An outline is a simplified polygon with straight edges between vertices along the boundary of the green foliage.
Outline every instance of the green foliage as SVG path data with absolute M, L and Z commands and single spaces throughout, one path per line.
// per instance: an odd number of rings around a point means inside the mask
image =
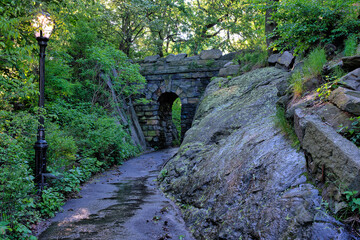
M 358 117 L 353 117 L 349 119 L 352 121 L 352 122 L 350 127 L 341 125 L 339 130 L 337 131 L 339 132 L 345 137 L 351 141 L 359 147 L 360 147 L 360 116 Z
M 340 81 L 339 79 L 332 80 L 331 77 L 326 83 L 322 85 L 317 89 L 318 95 L 321 101 L 327 101 L 329 96 L 330 96 L 331 92 L 332 91 L 337 88 L 339 87 Z
M 47 217 L 54 217 L 56 212 L 60 210 L 63 203 L 64 198 L 62 194 L 58 192 L 51 188 L 47 188 L 42 191 L 41 196 L 41 200 L 37 205 L 37 206 L 40 210 L 41 215 Z
M 37 108 L 38 94 L 38 47 L 30 24 L 35 10 L 39 5 L 37 0 L 12 1 L 6 0 L 0 3 L 0 176 L 0 239 L 32 239 L 30 227 L 43 217 L 53 216 L 63 203 L 65 198 L 80 190 L 80 185 L 94 174 L 122 161 L 139 151 L 132 143 L 127 129 L 119 124 L 112 111 L 114 104 L 106 80 L 111 78 L 116 94 L 121 99 L 137 94 L 144 85 L 145 80 L 138 72 L 139 66 L 131 64 L 126 56 L 114 47 L 112 43 L 106 42 L 103 32 L 100 14 L 105 9 L 98 1 L 44 1 L 42 7 L 47 7 L 56 21 L 56 28 L 50 39 L 46 52 L 46 85 L 45 89 L 46 111 Z M 45 116 L 46 138 L 49 144 L 47 155 L 48 170 L 59 178 L 48 180 L 49 186 L 40 197 L 36 194 L 37 190 L 33 181 L 34 155 L 33 146 L 36 140 L 36 135 L 39 113 Z M 114 75 L 112 69 L 118 71 Z M 105 80 L 100 77 L 103 73 Z
M 360 24 L 360 20 L 357 18 L 359 7 L 353 4 L 357 1 L 351 0 L 346 0 L 342 1 L 334 0 L 323 1 L 319 0 L 310 1 L 298 0 L 286 0 L 278 2 L 277 11 L 273 16 L 273 20 L 279 24 L 272 35 L 278 36 L 276 40 L 271 47 L 280 50 L 288 50 L 295 49 L 295 53 L 300 53 L 318 44 L 324 45 L 328 43 L 341 43 L 344 38 L 353 33 L 358 33 Z
M 347 56 L 352 56 L 356 54 L 358 44 L 357 43 L 357 39 L 356 35 L 352 35 L 348 37 L 345 42 L 344 55 Z
M 215 64 L 215 60 L 213 59 L 209 59 L 211 60 L 207 60 L 205 66 L 206 64 L 206 67 L 210 68 L 214 67 Z
M 324 49 L 320 48 L 316 48 L 311 52 L 310 53 L 304 61 L 304 66 L 302 71 L 297 71 L 293 73 L 290 79 L 290 85 L 293 91 L 295 97 L 300 97 L 306 89 L 304 87 L 304 83 L 312 78 L 318 78 L 320 77 L 323 66 L 327 61 L 326 59 L 326 55 Z M 320 89 L 321 93 L 323 93 L 325 89 Z M 323 88 L 327 88 L 329 86 L 323 86 Z
M 300 143 L 294 130 L 291 124 L 287 121 L 284 108 L 280 107 L 277 107 L 276 113 L 274 117 L 274 121 L 276 126 L 280 128 L 281 130 L 285 135 L 292 143 L 292 147 L 296 147 L 299 146 Z
M 346 199 L 346 200 L 348 203 L 348 205 L 352 212 L 356 212 L 358 215 L 360 212 L 360 198 L 356 198 L 357 194 L 358 196 L 358 191 L 346 191 L 344 192 Z
M 327 61 L 325 51 L 323 48 L 317 48 L 310 52 L 310 53 L 304 62 L 304 69 L 303 67 L 304 78 L 308 79 L 313 77 L 317 77 L 320 75 L 324 65 Z
M 240 65 L 240 72 L 244 73 L 249 71 L 256 67 L 258 68 L 263 67 L 265 67 L 267 63 L 268 55 L 267 51 L 263 48 L 258 48 L 258 49 L 251 51 L 253 50 L 246 50 L 241 53 L 242 54 L 237 55 L 235 59 L 233 60 L 235 63 Z
M 47 141 L 49 145 L 47 157 L 47 163 L 53 170 L 57 171 L 61 168 L 64 169 L 69 166 L 75 161 L 78 150 L 78 146 L 77 146 L 73 136 L 69 136 L 69 133 L 59 129 L 59 125 L 54 127 L 46 129 L 48 133 L 46 137 Z
M 204 67 L 200 65 L 199 65 L 197 61 L 193 61 L 188 64 L 189 69 L 193 69 L 193 70 Z
M 172 120 L 177 130 L 179 140 L 180 138 L 181 140 L 181 109 L 182 103 L 181 105 L 181 100 L 182 99 L 178 98 L 173 102 L 172 109 Z
M 303 94 L 304 90 L 304 79 L 303 75 L 301 71 L 296 71 L 291 75 L 290 80 L 290 85 L 295 97 L 299 97 Z

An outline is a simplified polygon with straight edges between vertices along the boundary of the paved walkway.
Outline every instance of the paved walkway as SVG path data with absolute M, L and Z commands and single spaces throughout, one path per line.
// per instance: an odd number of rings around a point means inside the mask
M 51 239 L 77 239 L 85 240 L 90 239 L 113 240 L 163 240 L 168 239 L 185 240 L 189 240 L 193 239 L 186 228 L 183 220 L 177 207 L 158 190 L 156 179 L 161 167 L 164 162 L 176 153 L 177 149 L 169 149 L 148 154 L 129 160 L 115 170 L 109 171 L 99 176 L 84 186 L 80 193 L 82 198 L 69 200 L 63 207 L 63 211 L 50 220 L 51 224 L 47 229 L 38 236 L 40 240 Z

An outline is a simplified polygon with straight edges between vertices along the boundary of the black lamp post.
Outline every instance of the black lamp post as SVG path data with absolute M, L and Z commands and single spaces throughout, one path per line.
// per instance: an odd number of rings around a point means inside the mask
M 43 111 L 45 98 L 44 97 L 45 71 L 45 49 L 50 36 L 54 25 L 49 16 L 49 14 L 41 12 L 33 22 L 33 27 L 36 28 L 35 32 L 35 36 L 37 40 L 40 47 L 39 74 L 39 90 L 40 94 L 39 99 L 39 109 Z M 41 191 L 43 188 L 45 183 L 46 163 L 46 152 L 48 145 L 45 139 L 44 117 L 40 116 L 39 120 L 39 124 L 37 136 L 37 140 L 34 146 L 35 150 L 35 183 L 37 183 Z

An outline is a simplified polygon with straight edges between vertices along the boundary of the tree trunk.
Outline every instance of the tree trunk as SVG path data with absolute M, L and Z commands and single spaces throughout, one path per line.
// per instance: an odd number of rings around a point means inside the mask
M 267 0 L 267 8 L 265 18 L 265 30 L 267 47 L 270 55 L 274 51 L 268 47 L 278 38 L 276 37 L 278 36 L 268 37 L 269 34 L 274 33 L 273 32 L 277 26 L 277 23 L 272 20 L 271 18 L 273 14 L 273 13 L 277 11 L 276 7 L 276 3 L 280 1 L 278 0 Z

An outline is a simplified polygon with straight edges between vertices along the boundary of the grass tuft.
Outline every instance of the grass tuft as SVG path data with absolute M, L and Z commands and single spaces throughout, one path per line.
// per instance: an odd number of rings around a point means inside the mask
M 292 126 L 288 121 L 286 118 L 284 108 L 280 107 L 277 107 L 276 113 L 274 119 L 275 125 L 281 129 L 282 133 L 284 133 L 287 138 L 292 142 L 292 147 L 297 148 L 298 148 L 300 143 L 296 134 Z
M 345 46 L 344 53 L 345 56 L 351 56 L 356 55 L 357 51 L 357 39 L 355 35 L 350 35 L 345 42 Z
M 304 91 L 304 79 L 302 73 L 299 71 L 295 71 L 291 76 L 290 81 L 290 85 L 294 94 L 295 98 L 300 97 Z
M 321 74 L 324 64 L 327 62 L 325 50 L 322 48 L 315 48 L 309 55 L 305 60 L 304 63 L 304 76 L 307 80 L 308 79 L 319 76 Z

